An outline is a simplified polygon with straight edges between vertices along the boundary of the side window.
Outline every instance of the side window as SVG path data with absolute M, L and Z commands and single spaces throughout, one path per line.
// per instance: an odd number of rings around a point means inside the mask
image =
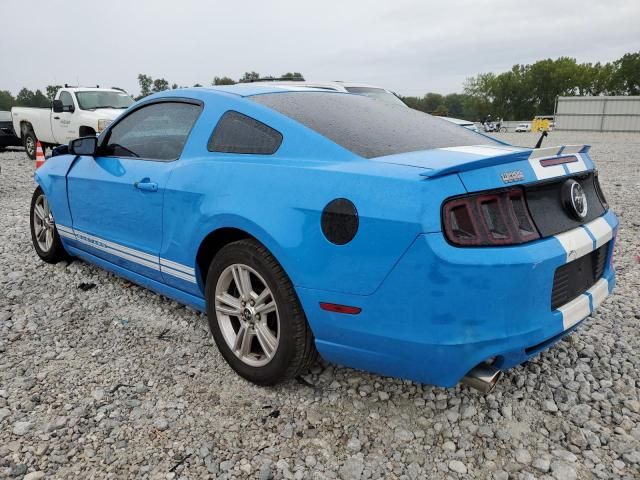
M 72 97 L 70 93 L 65 91 L 63 91 L 60 95 L 59 99 L 62 103 L 63 107 L 63 111 L 67 111 L 66 112 L 74 110 L 74 106 Z
M 282 134 L 265 124 L 243 114 L 233 111 L 227 111 L 220 119 L 213 132 L 208 144 L 208 151 L 215 152 L 250 154 L 262 154 L 267 155 L 275 153 L 279 148 L 283 138 Z
M 111 130 L 104 146 L 105 154 L 110 156 L 129 157 L 166 161 L 176 160 L 181 154 L 190 132 L 201 110 L 200 106 L 188 103 L 172 102 L 164 102 L 149 105 L 136 110 L 117 123 Z

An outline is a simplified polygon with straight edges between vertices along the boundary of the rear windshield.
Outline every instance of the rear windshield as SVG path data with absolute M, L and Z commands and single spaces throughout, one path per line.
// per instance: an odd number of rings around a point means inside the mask
M 448 147 L 498 143 L 489 138 L 449 122 L 444 122 L 434 117 L 402 105 L 393 105 L 359 95 L 324 92 L 287 92 L 257 95 L 250 98 L 254 101 L 277 111 L 308 127 L 354 153 L 366 158 L 372 158 L 400 153 Z

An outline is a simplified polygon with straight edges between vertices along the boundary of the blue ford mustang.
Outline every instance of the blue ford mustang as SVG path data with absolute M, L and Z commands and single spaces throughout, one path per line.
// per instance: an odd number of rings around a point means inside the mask
M 207 313 L 212 334 L 226 361 L 242 376 L 258 384 L 271 384 L 301 374 L 319 354 L 331 362 L 447 387 L 462 381 L 488 392 L 502 371 L 522 362 L 559 340 L 593 312 L 615 285 L 611 257 L 618 221 L 607 205 L 586 145 L 536 149 L 513 147 L 420 112 L 356 95 L 305 88 L 249 85 L 177 90 L 153 95 L 131 106 L 98 137 L 80 138 L 59 149 L 34 175 L 38 185 L 31 203 L 31 224 L 34 249 L 44 261 L 55 262 L 70 254 Z

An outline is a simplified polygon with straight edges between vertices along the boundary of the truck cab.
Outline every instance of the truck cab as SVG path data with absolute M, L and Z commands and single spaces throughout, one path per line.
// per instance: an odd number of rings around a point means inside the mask
M 59 90 L 50 108 L 15 107 L 11 109 L 14 129 L 21 139 L 30 158 L 35 158 L 36 143 L 40 141 L 44 148 L 67 143 L 76 138 L 84 136 L 97 135 L 110 123 L 132 104 L 133 100 L 127 93 L 120 90 L 95 87 L 66 87 Z

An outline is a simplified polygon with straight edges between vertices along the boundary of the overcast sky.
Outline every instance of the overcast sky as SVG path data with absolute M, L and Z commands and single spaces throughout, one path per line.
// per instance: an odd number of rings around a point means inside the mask
M 461 91 L 465 79 L 478 73 L 507 71 L 514 63 L 530 63 L 539 59 L 572 56 L 581 62 L 610 61 L 627 52 L 640 51 L 640 0 L 586 1 L 582 0 L 526 1 L 453 0 L 335 1 L 271 0 L 267 1 L 115 0 L 100 2 L 69 0 L 0 0 L 3 21 L 0 31 L 0 90 L 7 89 L 16 94 L 21 87 L 44 89 L 45 85 L 65 83 L 122 87 L 133 93 L 138 93 L 137 74 L 144 73 L 183 85 L 210 84 L 215 75 L 237 78 L 250 69 L 265 75 L 278 75 L 288 71 L 301 71 L 308 80 L 343 80 L 381 85 L 404 95 L 421 95 L 429 91 L 445 93 Z

